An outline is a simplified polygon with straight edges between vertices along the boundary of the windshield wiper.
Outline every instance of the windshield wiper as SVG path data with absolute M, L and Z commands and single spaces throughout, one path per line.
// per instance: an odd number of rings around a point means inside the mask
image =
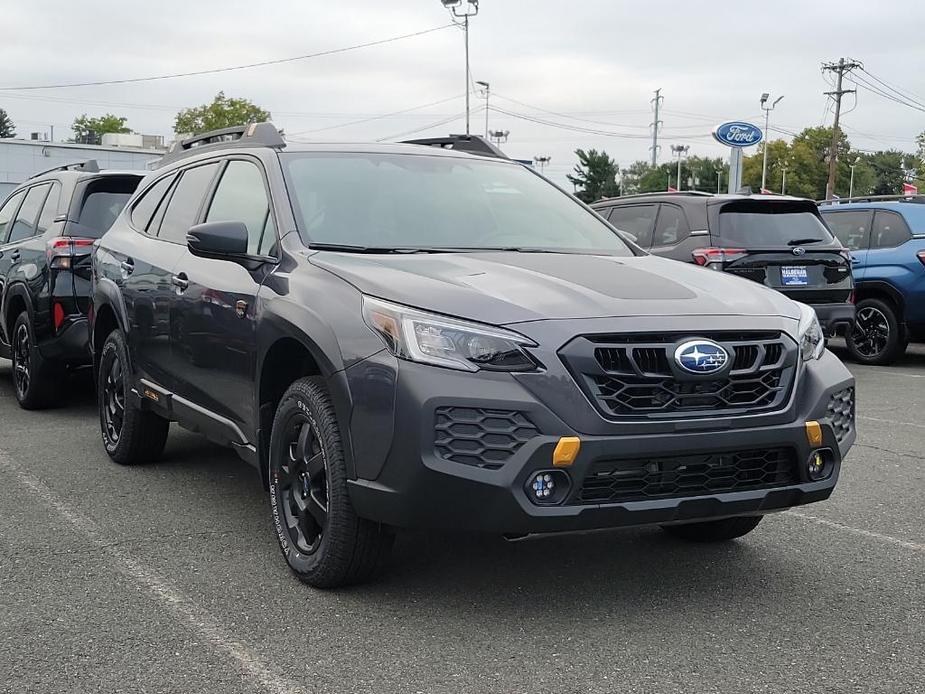
M 401 254 L 434 253 L 454 252 L 453 249 L 434 248 L 424 247 L 387 247 L 365 246 L 346 244 L 322 243 L 310 243 L 308 247 L 313 250 L 323 250 L 367 254 Z
M 804 238 L 802 239 L 797 239 L 788 241 L 788 245 L 791 246 L 804 245 L 808 244 L 821 243 L 825 241 L 825 239 L 813 238 Z

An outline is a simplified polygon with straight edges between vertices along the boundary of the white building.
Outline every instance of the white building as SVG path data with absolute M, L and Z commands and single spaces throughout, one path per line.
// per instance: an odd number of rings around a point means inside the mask
M 103 146 L 16 139 L 0 139 L 0 200 L 4 199 L 16 186 L 38 172 L 68 163 L 96 159 L 100 169 L 147 170 L 149 165 L 161 157 L 164 151 L 159 149 L 119 146 Z

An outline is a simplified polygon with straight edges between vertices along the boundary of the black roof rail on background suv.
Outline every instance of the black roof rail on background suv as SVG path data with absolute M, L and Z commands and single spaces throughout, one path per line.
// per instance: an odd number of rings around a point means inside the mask
M 716 194 L 710 192 L 689 190 L 690 191 L 662 191 L 638 193 L 611 197 L 607 197 L 595 202 L 602 202 L 610 200 L 633 198 L 640 198 L 662 196 L 690 196 L 711 197 Z
M 449 149 L 503 159 L 510 159 L 500 149 L 479 135 L 470 135 L 452 134 L 446 137 L 427 138 L 403 141 L 403 144 L 421 145 L 445 149 Z
M 897 194 L 895 195 L 875 195 L 857 196 L 827 200 L 822 200 L 816 201 L 818 205 L 836 205 L 841 203 L 858 202 L 898 201 L 921 204 L 925 204 L 925 194 Z
M 27 180 L 31 180 L 43 175 L 59 171 L 75 170 L 90 173 L 98 173 L 100 170 L 98 163 L 94 158 L 89 160 L 75 161 L 59 165 L 40 171 L 29 176 Z
M 229 147 L 258 146 L 281 148 L 285 147 L 286 143 L 279 131 L 272 123 L 264 122 L 230 127 L 222 129 L 210 131 L 174 142 L 168 151 L 158 162 L 158 168 L 207 147 L 210 151 Z

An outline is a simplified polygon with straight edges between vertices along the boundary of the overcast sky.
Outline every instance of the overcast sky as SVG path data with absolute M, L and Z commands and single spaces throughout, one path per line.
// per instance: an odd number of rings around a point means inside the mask
M 850 56 L 861 60 L 871 74 L 925 102 L 925 2 L 908 2 L 892 5 L 856 0 L 753 3 L 483 0 L 470 30 L 472 78 L 491 83 L 492 104 L 513 113 L 612 134 L 580 133 L 490 112 L 490 128 L 511 130 L 506 152 L 515 157 L 552 156 L 548 173 L 560 181 L 575 163 L 575 147 L 606 149 L 622 166 L 648 155 L 652 91 L 661 86 L 664 101 L 661 162 L 670 158 L 670 144 L 690 144 L 692 154 L 722 156 L 725 152 L 708 134 L 718 121 L 742 118 L 761 123 L 760 92 L 785 95 L 770 124 L 792 131 L 833 121 L 822 92 L 829 88 L 820 72 L 820 62 Z M 4 0 L 4 40 L 0 44 L 0 88 L 104 80 L 200 70 L 300 55 L 373 41 L 447 24 L 449 16 L 438 0 L 279 0 L 272 2 L 225 0 L 121 0 Z M 69 125 L 79 113 L 124 115 L 134 131 L 170 136 L 177 109 L 210 101 L 217 91 L 250 99 L 272 112 L 274 122 L 298 139 L 365 140 L 384 138 L 420 129 L 416 137 L 464 130 L 463 32 L 450 28 L 392 43 L 319 58 L 226 73 L 131 84 L 25 91 L 0 91 L 0 106 L 10 114 L 21 137 L 54 125 L 56 139 L 70 136 Z M 865 149 L 914 149 L 914 137 L 925 129 L 925 113 L 860 89 L 857 98 L 846 96 L 844 125 L 853 145 Z M 472 96 L 472 132 L 484 131 L 484 99 Z M 345 127 L 330 127 L 438 101 L 444 103 Z

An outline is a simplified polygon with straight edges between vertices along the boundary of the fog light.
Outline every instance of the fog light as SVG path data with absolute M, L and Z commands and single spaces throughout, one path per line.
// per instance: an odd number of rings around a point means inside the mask
M 807 471 L 808 477 L 812 480 L 817 481 L 822 479 L 828 475 L 828 472 L 825 459 L 822 453 L 818 451 L 814 451 L 811 455 L 807 464 Z
M 570 480 L 567 474 L 560 470 L 545 470 L 536 473 L 529 479 L 526 490 L 530 499 L 534 503 L 543 505 L 560 503 L 567 495 L 570 485 Z

